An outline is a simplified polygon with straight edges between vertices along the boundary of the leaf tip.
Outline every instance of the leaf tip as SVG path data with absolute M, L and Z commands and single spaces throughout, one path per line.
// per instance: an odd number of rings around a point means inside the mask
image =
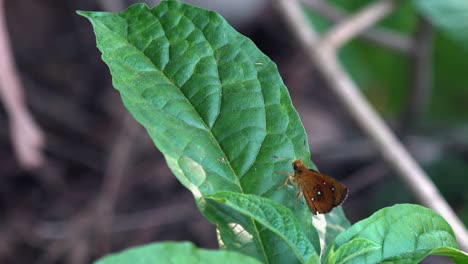
M 77 14 L 84 17 L 88 18 L 90 12 L 88 11 L 77 10 L 75 11 L 76 13 Z

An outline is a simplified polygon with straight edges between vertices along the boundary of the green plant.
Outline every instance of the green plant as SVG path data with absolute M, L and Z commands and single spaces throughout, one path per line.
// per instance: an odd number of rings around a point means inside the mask
M 280 263 L 343 263 L 416 262 L 430 254 L 447 255 L 460 264 L 468 258 L 467 254 L 457 249 L 455 237 L 449 225 L 433 211 L 416 205 L 404 204 L 382 209 L 370 217 L 350 227 L 340 207 L 328 214 L 311 217 L 310 211 L 301 203 L 293 207 L 296 190 L 292 187 L 275 190 L 287 177 L 276 172 L 290 170 L 290 160 L 301 159 L 310 165 L 305 131 L 273 62 L 258 50 L 252 42 L 237 32 L 218 14 L 175 1 L 164 1 L 153 10 L 142 4 L 134 5 L 122 13 L 78 12 L 91 21 L 103 59 L 110 68 L 114 86 L 120 93 L 126 107 L 145 128 L 163 154 L 174 175 L 192 192 L 200 210 L 218 229 L 221 251 L 214 252 L 198 249 L 186 244 L 163 243 L 134 249 L 101 259 L 98 263 L 166 263 L 170 260 L 177 263 L 214 261 Z M 291 158 L 289 160 L 279 159 L 274 156 Z

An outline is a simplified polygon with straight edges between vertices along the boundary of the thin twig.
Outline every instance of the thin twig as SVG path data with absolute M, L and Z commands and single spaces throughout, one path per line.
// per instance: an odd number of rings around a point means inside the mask
M 409 38 L 402 34 L 397 32 L 386 29 L 371 27 L 366 30 L 359 33 L 359 37 L 367 41 L 374 43 L 392 50 L 397 51 L 403 54 L 410 54 L 412 46 L 412 42 Z M 347 19 L 347 15 L 343 12 L 339 10 L 327 2 L 323 0 L 303 0 L 303 2 L 309 6 L 318 13 L 333 22 L 339 22 Z
M 41 261 L 48 262 L 58 259 L 63 256 L 82 259 L 87 259 L 91 251 L 86 247 L 86 243 L 91 243 L 91 236 L 96 239 L 92 243 L 100 247 L 97 251 L 104 254 L 108 249 L 108 237 L 112 228 L 113 216 L 113 212 L 120 192 L 122 182 L 127 171 L 130 159 L 130 150 L 140 128 L 129 114 L 125 113 L 122 122 L 122 130 L 118 135 L 110 151 L 110 157 L 107 166 L 104 181 L 99 196 L 89 205 L 77 214 L 73 219 L 63 226 L 66 231 L 62 241 L 55 241 L 48 246 L 47 253 L 42 257 Z M 82 243 L 86 242 L 82 247 L 75 247 L 76 243 Z
M 98 3 L 101 5 L 102 9 L 108 12 L 118 12 L 124 10 L 127 6 L 127 5 L 126 1 L 122 0 L 98 0 Z
M 70 254 L 74 254 L 73 250 L 76 242 L 89 237 L 92 230 L 90 230 L 93 226 L 93 221 L 95 220 L 96 212 L 96 208 L 93 203 L 91 206 L 88 206 L 77 214 L 72 220 L 68 222 L 63 226 L 66 231 L 63 240 L 53 242 L 48 244 L 44 253 L 38 260 L 37 263 L 41 264 L 50 263 L 56 262 L 60 257 L 66 256 Z
M 3 99 L 4 104 L 9 117 L 10 125 L 10 133 L 16 156 L 21 166 L 25 169 L 33 169 L 42 166 L 45 160 L 42 150 L 45 143 L 44 135 L 31 114 L 27 109 L 24 97 L 23 90 L 18 73 L 14 65 L 14 60 L 12 57 L 12 51 L 10 46 L 6 23 L 4 8 L 4 1 L 0 0 L 0 99 Z
M 416 120 L 418 120 L 427 108 L 431 94 L 432 80 L 431 78 L 432 74 L 432 61 L 431 63 L 432 42 L 434 33 L 431 25 L 425 18 L 420 18 L 419 26 L 414 39 L 411 57 L 412 61 L 412 82 L 411 84 L 409 98 L 406 104 L 406 108 L 403 112 L 401 122 L 400 133 L 405 134 L 413 127 Z
M 197 208 L 188 203 L 185 201 L 176 201 L 167 203 L 167 206 L 136 212 L 129 214 L 116 215 L 112 228 L 103 230 L 103 232 L 107 234 L 132 231 L 142 229 L 147 229 L 157 227 L 162 227 L 171 224 L 175 224 L 184 220 L 186 220 L 187 215 L 192 215 L 197 213 Z M 34 232 L 35 235 L 45 240 L 62 240 L 67 238 L 67 231 L 66 227 L 69 223 L 62 221 L 55 222 L 45 222 L 38 225 Z
M 113 220 L 114 210 L 117 202 L 121 187 L 123 181 L 128 172 L 129 165 L 131 162 L 131 150 L 138 133 L 142 131 L 140 127 L 129 113 L 125 112 L 121 115 L 122 121 L 122 129 L 114 142 L 110 153 L 103 184 L 101 189 L 100 196 L 97 201 L 97 233 L 99 233 L 98 239 L 101 240 L 99 244 L 102 248 L 103 253 L 109 250 L 109 239 L 107 229 L 111 229 Z
M 350 195 L 352 195 L 360 192 L 363 190 L 369 190 L 371 186 L 372 186 L 377 182 L 383 179 L 388 172 L 386 165 L 381 160 L 372 163 L 352 174 L 343 182 L 348 187 L 350 191 Z
M 303 46 L 311 60 L 324 77 L 330 87 L 340 99 L 346 108 L 361 128 L 372 140 L 382 155 L 391 167 L 397 171 L 402 178 L 414 192 L 418 200 L 423 204 L 433 209 L 443 216 L 452 227 L 462 249 L 468 250 L 468 233 L 463 224 L 424 172 L 373 109 L 359 92 L 359 90 L 338 62 L 335 51 L 331 46 L 318 45 L 319 39 L 316 33 L 304 16 L 298 0 L 277 0 L 280 12 L 284 16 L 290 27 Z
M 321 38 L 322 45 L 329 46 L 334 49 L 339 49 L 342 45 L 380 20 L 394 10 L 395 4 L 393 0 L 379 0 L 381 1 L 376 1 L 360 11 L 335 25 L 326 35 Z

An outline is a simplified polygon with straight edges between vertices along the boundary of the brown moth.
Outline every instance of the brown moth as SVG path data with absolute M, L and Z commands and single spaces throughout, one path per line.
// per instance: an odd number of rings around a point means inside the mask
M 295 173 L 289 175 L 285 182 L 281 187 L 285 185 L 290 181 L 298 186 L 299 191 L 296 196 L 296 202 L 301 192 L 309 208 L 314 215 L 328 213 L 335 207 L 341 204 L 346 198 L 348 194 L 348 189 L 342 184 L 333 178 L 306 167 L 304 163 L 300 160 L 295 160 L 292 164 Z

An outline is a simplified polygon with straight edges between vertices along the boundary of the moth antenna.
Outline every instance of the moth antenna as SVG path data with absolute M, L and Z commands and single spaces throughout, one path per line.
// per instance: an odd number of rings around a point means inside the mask
M 308 141 L 307 137 L 306 137 L 303 142 L 302 158 L 303 157 L 305 158 L 302 160 L 310 160 L 311 157 L 310 152 L 310 146 L 308 145 Z
M 271 157 L 281 162 L 282 161 L 288 161 L 288 162 L 292 160 L 289 158 L 285 158 L 279 157 L 275 155 L 274 155 Z

